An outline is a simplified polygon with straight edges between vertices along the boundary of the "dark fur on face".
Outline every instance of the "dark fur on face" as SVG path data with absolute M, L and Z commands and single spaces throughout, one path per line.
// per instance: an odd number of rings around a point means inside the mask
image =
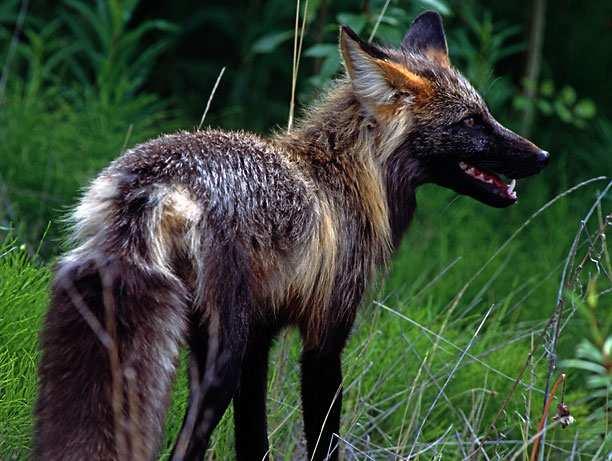
M 398 49 L 388 49 L 362 42 L 348 27 L 341 30 L 340 46 L 348 74 L 314 107 L 308 110 L 294 131 L 267 139 L 247 133 L 212 130 L 180 133 L 152 140 L 124 153 L 94 180 L 74 213 L 74 248 L 59 261 L 52 290 L 53 296 L 42 334 L 39 399 L 37 404 L 36 456 L 46 460 L 117 459 L 152 459 L 156 454 L 180 346 L 190 347 L 190 405 L 172 455 L 174 460 L 202 459 L 214 428 L 233 399 L 235 411 L 237 459 L 266 459 L 268 450 L 265 407 L 268 350 L 275 334 L 290 324 L 300 329 L 304 347 L 301 363 L 304 424 L 309 460 L 337 459 L 341 401 L 341 354 L 362 299 L 407 228 L 416 207 L 415 188 L 432 181 L 497 207 L 509 206 L 517 199 L 496 173 L 520 178 L 540 171 L 548 156 L 528 141 L 498 125 L 477 93 L 449 63 L 440 16 L 428 12 L 417 18 Z
M 413 176 L 411 187 L 427 182 L 433 182 L 496 207 L 506 207 L 516 202 L 515 181 L 508 184 L 500 177 L 521 178 L 538 173 L 548 161 L 548 153 L 502 126 L 494 119 L 480 95 L 450 63 L 440 16 L 431 12 L 418 17 L 404 38 L 400 49 L 386 49 L 362 42 L 354 33 L 346 29 L 341 40 L 348 69 L 356 94 L 371 108 L 368 114 L 381 131 L 387 124 L 402 114 L 410 119 L 408 125 L 397 130 L 398 147 L 388 156 L 387 171 L 388 190 L 400 191 L 408 176 Z M 400 217 L 399 221 L 406 223 L 406 217 Z

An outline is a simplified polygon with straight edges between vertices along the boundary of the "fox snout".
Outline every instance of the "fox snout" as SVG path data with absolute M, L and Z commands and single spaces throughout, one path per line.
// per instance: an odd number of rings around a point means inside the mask
M 548 164 L 550 156 L 549 152 L 545 150 L 541 149 L 539 149 L 539 151 L 536 155 L 536 162 L 539 168 L 538 172 L 542 169 Z
M 534 146 L 533 152 L 526 153 L 526 158 L 522 158 L 519 154 L 517 160 L 515 160 L 516 164 L 511 166 L 508 175 L 518 179 L 523 178 L 537 174 L 548 164 L 550 156 L 549 152 Z
M 493 121 L 493 133 L 494 145 L 490 158 L 478 163 L 482 166 L 491 168 L 497 172 L 509 177 L 518 179 L 523 178 L 537 174 L 548 164 L 550 157 L 549 152 L 540 148 L 532 142 L 525 138 L 504 127 L 496 121 Z
M 466 124 L 462 123 L 457 131 L 452 132 L 453 137 L 443 144 L 447 147 L 447 155 L 433 159 L 430 169 L 434 182 L 462 194 L 470 196 L 493 207 L 503 208 L 512 205 L 518 200 L 517 187 L 517 179 L 528 177 L 539 173 L 549 162 L 550 154 L 527 139 L 504 127 L 488 114 Z

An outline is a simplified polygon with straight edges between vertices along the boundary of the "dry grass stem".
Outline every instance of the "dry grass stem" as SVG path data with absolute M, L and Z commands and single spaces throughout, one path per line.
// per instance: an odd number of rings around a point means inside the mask
M 198 130 L 200 130 L 204 122 L 211 105 L 213 99 L 218 87 L 222 77 L 225 71 L 226 67 L 223 67 L 220 72 L 218 76 L 210 94 L 203 114 L 199 124 L 198 126 Z
M 308 8 L 308 0 L 305 1 L 302 18 L 301 29 L 299 26 L 300 4 L 300 0 L 296 0 L 296 13 L 294 31 L 294 39 L 293 58 L 292 69 L 291 92 L 290 106 L 287 131 L 289 132 L 293 129 L 296 95 L 296 90 L 298 74 L 304 35 L 307 18 Z
M 390 3 L 390 0 L 386 0 L 386 1 L 380 13 L 377 18 L 376 22 L 368 39 L 368 42 L 372 42 L 375 36 L 379 26 L 385 14 Z

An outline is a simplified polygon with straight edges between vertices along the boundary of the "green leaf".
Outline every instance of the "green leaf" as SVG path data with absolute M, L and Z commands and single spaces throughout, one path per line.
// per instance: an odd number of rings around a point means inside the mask
M 516 44 L 510 45 L 503 48 L 498 51 L 496 61 L 498 61 L 502 59 L 519 53 L 523 51 L 526 47 L 525 43 L 518 43 Z
M 599 363 L 603 363 L 603 356 L 601 351 L 594 345 L 586 339 L 580 342 L 576 350 L 576 355 L 581 358 L 589 360 L 593 362 Z
M 524 110 L 528 107 L 530 103 L 529 99 L 524 96 L 520 95 L 517 95 L 513 100 L 513 105 L 516 110 Z
M 592 372 L 599 375 L 606 373 L 606 369 L 602 365 L 584 360 L 576 359 L 569 359 L 561 362 L 561 367 L 568 368 L 574 368 Z
M 340 58 L 337 52 L 336 54 L 330 55 L 326 58 L 321 67 L 320 74 L 323 78 L 328 79 L 332 77 L 336 73 L 340 67 Z
M 587 378 L 587 383 L 588 387 L 596 389 L 604 387 L 612 386 L 612 376 L 608 375 L 592 375 Z
M 536 82 L 533 81 L 533 80 L 525 78 L 522 83 L 523 83 L 523 85 L 526 90 L 535 92 L 536 88 Z
M 547 115 L 551 115 L 553 111 L 553 108 L 550 102 L 546 100 L 541 99 L 537 101 L 537 106 L 540 111 L 544 114 Z
M 572 122 L 577 128 L 584 129 L 586 126 L 586 124 L 584 120 L 579 118 L 574 118 Z
M 324 79 L 319 75 L 313 75 L 315 76 L 311 76 L 308 80 L 309 84 L 313 86 L 315 88 L 321 88 L 325 84 L 326 80 Z
M 596 114 L 596 108 L 595 104 L 592 100 L 588 99 L 579 100 L 574 109 L 575 114 L 580 118 L 589 119 L 593 118 Z
M 575 90 L 571 87 L 569 86 L 565 86 L 561 91 L 560 95 L 563 102 L 567 105 L 573 105 L 576 101 L 576 94 Z
M 553 95 L 555 87 L 554 88 L 554 83 L 552 80 L 548 79 L 548 80 L 543 81 L 540 87 L 540 91 L 541 95 L 549 97 Z
M 612 393 L 610 389 L 606 388 L 602 388 L 593 391 L 589 393 L 590 397 L 594 398 L 600 398 L 609 399 L 609 395 Z M 600 419 L 603 419 L 603 406 L 597 409 L 593 412 L 593 416 Z M 612 403 L 608 403 L 608 408 L 612 408 Z M 595 415 L 600 415 L 598 417 Z
M 317 44 L 311 47 L 304 51 L 303 55 L 309 57 L 317 58 L 321 58 L 336 54 L 338 53 L 338 46 L 335 44 L 326 44 L 320 43 L 322 44 Z
M 261 37 L 254 42 L 252 46 L 252 51 L 255 53 L 259 53 L 263 54 L 273 52 L 280 45 L 289 39 L 293 37 L 293 30 L 288 30 L 286 31 L 278 32 L 278 31 L 270 33 Z
M 571 122 L 572 118 L 572 114 L 568 108 L 559 100 L 555 100 L 554 107 L 557 114 L 561 120 L 567 123 Z
M 381 18 L 381 24 L 385 24 L 389 25 L 393 27 L 397 27 L 401 25 L 398 19 L 387 15 L 386 15 Z

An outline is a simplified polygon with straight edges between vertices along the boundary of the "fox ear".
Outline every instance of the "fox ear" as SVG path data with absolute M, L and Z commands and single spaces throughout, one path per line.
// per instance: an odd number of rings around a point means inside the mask
M 450 67 L 447 44 L 441 16 L 437 12 L 427 11 L 418 16 L 413 22 L 402 41 L 402 48 L 408 51 L 422 54 L 431 60 L 444 67 Z
M 361 40 L 353 30 L 346 26 L 342 26 L 340 33 L 340 49 L 346 69 L 356 93 L 361 99 L 371 103 L 382 102 L 390 99 L 393 94 L 393 88 L 385 79 L 377 61 L 383 61 L 389 57 L 380 49 L 368 43 Z
M 371 113 L 375 113 L 376 109 L 392 101 L 397 92 L 407 93 L 417 98 L 431 87 L 425 79 L 411 72 L 403 66 L 392 61 L 384 51 L 377 47 L 361 40 L 356 33 L 346 26 L 342 26 L 340 34 L 340 47 L 347 72 L 350 77 L 354 90 L 361 101 Z

